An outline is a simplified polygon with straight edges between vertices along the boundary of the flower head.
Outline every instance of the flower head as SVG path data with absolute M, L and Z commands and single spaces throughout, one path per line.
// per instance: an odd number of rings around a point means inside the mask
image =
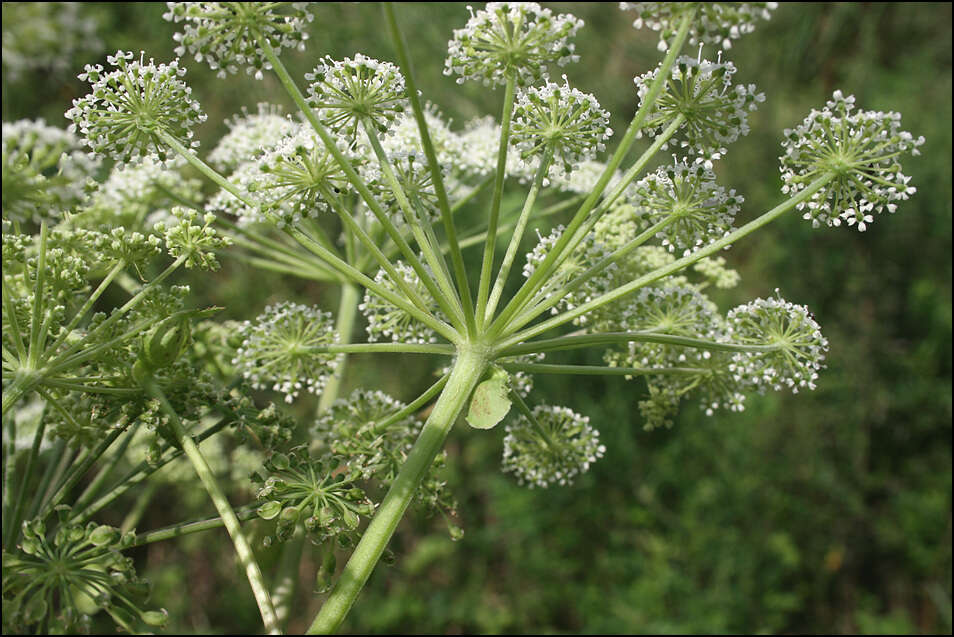
M 907 200 L 917 189 L 908 185 L 910 178 L 901 172 L 900 156 L 906 154 L 919 155 L 918 147 L 924 143 L 924 137 L 916 137 L 900 129 L 900 114 L 893 112 L 853 111 L 855 99 L 837 90 L 821 111 L 815 110 L 796 128 L 785 131 L 784 154 L 780 160 L 784 194 L 795 195 L 815 179 L 828 175 L 832 180 L 808 200 L 798 204 L 797 209 L 815 226 L 839 226 L 843 221 L 863 232 L 873 220 L 872 212 L 895 212 L 898 201 Z
M 337 355 L 315 350 L 336 343 L 337 339 L 331 314 L 317 308 L 289 302 L 282 302 L 268 307 L 254 322 L 246 321 L 239 330 L 240 345 L 231 364 L 257 389 L 270 388 L 285 393 L 287 402 L 292 402 L 302 388 L 319 395 L 337 365 Z
M 92 90 L 90 94 L 73 102 L 73 106 L 65 115 L 73 121 L 69 132 L 81 131 L 86 143 L 96 155 L 113 157 L 122 163 L 154 153 L 163 161 L 167 158 L 167 146 L 158 133 L 167 134 L 185 146 L 197 147 L 199 142 L 193 140 L 192 128 L 207 119 L 199 104 L 191 96 L 191 89 L 181 79 L 187 71 L 178 66 L 178 60 L 158 65 L 151 59 L 147 64 L 142 54 L 136 61 L 133 53 L 120 51 L 106 59 L 115 69 L 105 73 L 101 65 L 86 65 L 84 73 L 78 79 L 90 81 Z
M 101 26 L 95 14 L 85 10 L 79 2 L 5 2 L 2 6 L 2 61 L 4 76 L 16 81 L 21 75 L 42 70 L 62 73 L 71 71 L 75 60 L 86 52 L 93 52 L 98 56 L 103 45 L 96 33 Z
M 367 330 L 369 341 L 386 340 L 408 343 L 434 343 L 437 339 L 433 329 L 419 322 L 405 310 L 385 299 L 367 291 L 359 308 L 365 315 L 368 321 Z M 430 293 L 413 268 L 401 261 L 396 261 L 395 266 L 396 273 L 423 299 L 430 299 Z M 375 275 L 375 282 L 397 293 L 400 289 L 383 268 Z M 436 303 L 432 301 L 429 308 L 432 314 L 438 317 L 442 315 Z
M 609 125 L 609 114 L 602 109 L 594 96 L 571 88 L 564 77 L 564 85 L 548 82 L 544 86 L 521 89 L 517 94 L 514 107 L 512 130 L 512 139 L 524 159 L 547 152 L 552 153 L 555 161 L 561 162 L 568 173 L 573 166 L 605 149 L 605 143 L 613 133 Z
M 631 188 L 628 196 L 638 214 L 650 224 L 671 220 L 658 234 L 664 246 L 670 251 L 681 250 L 684 255 L 727 234 L 743 201 L 743 197 L 716 184 L 715 175 L 703 162 L 687 163 L 682 160 L 662 167 L 646 176 Z
M 520 483 L 544 488 L 554 484 L 564 485 L 571 484 L 576 476 L 586 472 L 591 464 L 604 455 L 605 447 L 599 443 L 599 432 L 589 425 L 589 419 L 564 407 L 540 405 L 532 410 L 533 421 L 522 414 L 514 423 L 507 425 L 504 443 L 502 471 L 514 473 Z
M 256 496 L 263 504 L 256 510 L 260 518 L 277 522 L 275 538 L 282 541 L 291 537 L 297 524 L 301 522 L 317 544 L 334 537 L 346 544 L 353 543 L 361 516 L 371 516 L 375 507 L 356 483 L 361 477 L 360 472 L 350 468 L 339 472 L 339 468 L 346 467 L 346 458 L 327 454 L 313 458 L 305 445 L 293 449 L 287 454 L 275 453 L 265 463 L 266 476 L 256 475 L 252 478 L 259 486 Z M 265 544 L 271 543 L 270 537 Z
M 197 201 L 201 194 L 201 181 L 184 178 L 179 169 L 185 162 L 180 158 L 162 163 L 154 156 L 145 156 L 134 162 L 115 168 L 108 177 L 91 196 L 81 215 L 73 218 L 73 223 L 81 223 L 87 227 L 96 227 L 101 224 L 118 227 L 150 229 L 157 221 L 174 221 L 170 211 L 177 201 Z
M 765 352 L 735 354 L 733 361 L 733 371 L 743 382 L 758 389 L 772 388 L 777 391 L 787 386 L 795 393 L 801 388 L 813 389 L 828 348 L 828 340 L 821 334 L 819 326 L 805 306 L 790 303 L 780 298 L 759 299 L 735 308 L 728 313 L 728 340 L 735 343 L 773 346 L 778 349 Z
M 748 112 L 756 109 L 758 103 L 764 101 L 764 94 L 757 93 L 754 85 L 732 85 L 731 79 L 737 69 L 731 62 L 711 61 L 681 55 L 673 66 L 663 90 L 656 99 L 640 133 L 655 136 L 681 116 L 683 121 L 673 139 L 688 152 L 707 159 L 717 159 L 726 152 L 725 146 L 749 132 Z M 659 68 L 634 78 L 641 105 L 648 94 Z M 663 148 L 671 144 L 671 139 Z
M 166 20 L 183 24 L 183 31 L 175 34 L 174 39 L 180 43 L 175 52 L 182 58 L 187 52 L 194 55 L 197 62 L 204 61 L 223 78 L 228 73 L 236 73 L 239 67 L 243 66 L 258 79 L 262 79 L 264 70 L 271 67 L 257 38 L 263 37 L 277 53 L 283 48 L 297 48 L 304 51 L 304 42 L 308 39 L 307 26 L 314 16 L 308 11 L 308 2 L 167 2 L 168 10 L 163 16 Z
M 349 470 L 361 475 L 363 480 L 374 480 L 380 489 L 387 489 L 396 477 L 424 424 L 410 415 L 395 417 L 406 405 L 382 392 L 357 389 L 348 397 L 337 401 L 318 418 L 311 430 L 312 437 L 332 453 L 347 460 Z M 454 508 L 446 488 L 446 483 L 439 478 L 438 473 L 445 465 L 447 453 L 443 450 L 432 463 L 424 480 L 416 492 L 415 501 L 426 508 L 440 510 Z
M 777 2 L 744 3 L 740 2 L 704 2 L 700 3 L 680 2 L 620 2 L 621 10 L 634 11 L 637 17 L 632 25 L 638 29 L 646 26 L 660 33 L 659 50 L 666 51 L 676 34 L 679 24 L 686 13 L 693 10 L 699 10 L 690 27 L 689 40 L 692 44 L 711 43 L 726 49 L 732 48 L 732 40 L 754 30 L 757 19 L 769 19 L 772 11 L 778 6 Z
M 488 84 L 505 84 L 509 75 L 514 74 L 519 85 L 530 85 L 544 77 L 546 66 L 554 61 L 561 66 L 579 59 L 570 40 L 584 23 L 570 14 L 555 15 L 534 2 L 489 2 L 484 9 L 475 12 L 469 7 L 472 15 L 464 28 L 455 30 L 453 39 L 448 43 L 448 56 L 445 62 L 444 75 L 457 74 L 459 84 L 468 78 Z
M 208 159 L 210 163 L 222 169 L 234 169 L 240 164 L 257 158 L 263 153 L 274 147 L 285 137 L 295 133 L 300 129 L 300 125 L 292 120 L 289 116 L 283 114 L 280 106 L 259 102 L 256 112 L 249 114 L 244 108 L 242 115 L 227 121 L 230 130 L 210 153 Z
M 133 543 L 134 533 L 122 534 L 115 528 L 90 522 L 85 526 L 74 524 L 61 524 L 51 536 L 42 521 L 37 519 L 24 522 L 20 550 L 13 554 L 3 552 L 4 632 L 12 628 L 17 632 L 62 633 L 88 632 L 90 619 L 87 613 L 91 611 L 76 604 L 77 598 L 82 596 L 88 599 L 95 610 L 106 610 L 118 627 L 128 632 L 140 632 L 142 625 L 163 626 L 168 616 L 165 610 L 150 611 L 142 608 L 148 596 L 148 583 L 137 575 L 131 559 L 125 557 L 119 552 Z M 15 598 L 19 603 L 8 603 Z
M 405 82 L 400 70 L 393 64 L 370 58 L 358 53 L 355 57 L 337 61 L 327 57 L 310 73 L 304 77 L 309 81 L 308 94 L 308 104 L 317 111 L 319 118 L 333 130 L 344 131 L 353 142 L 356 138 L 358 124 L 366 120 L 379 130 L 385 131 L 406 105 Z
M 79 205 L 85 197 L 87 183 L 94 175 L 100 163 L 82 151 L 81 141 L 73 134 L 61 129 L 49 126 L 42 120 L 22 120 L 2 124 L 2 209 L 4 219 L 20 221 L 48 219 Z
M 326 201 L 321 192 L 338 193 L 349 188 L 349 181 L 338 163 L 320 139 L 308 128 L 302 127 L 298 133 L 283 139 L 259 161 L 261 172 L 261 179 L 255 187 L 256 193 L 268 209 L 278 215 L 280 223 L 294 225 L 305 217 L 313 217 L 318 213 L 329 209 L 330 202 Z M 348 152 L 345 147 L 342 152 Z

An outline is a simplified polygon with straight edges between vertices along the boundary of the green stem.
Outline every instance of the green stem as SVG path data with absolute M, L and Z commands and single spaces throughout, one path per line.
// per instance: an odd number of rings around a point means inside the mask
M 422 312 L 430 313 L 428 306 L 420 295 L 408 282 L 405 278 L 398 273 L 394 265 L 380 249 L 375 242 L 355 220 L 341 202 L 339 198 L 326 189 L 322 188 L 321 193 L 325 200 L 331 203 L 345 226 L 352 236 L 356 237 L 377 262 L 380 267 L 384 269 L 393 282 L 408 299 L 412 303 Z
M 32 373 L 29 374 L 20 372 L 15 375 L 11 384 L 4 388 L 2 396 L 2 407 L 0 407 L 0 413 L 5 420 L 9 409 L 18 402 L 21 397 L 33 389 L 40 376 Z
M 48 232 L 47 222 L 43 219 L 40 230 L 40 240 L 36 270 L 33 302 L 28 353 L 28 368 L 34 369 L 38 366 L 41 352 L 41 337 L 40 324 L 45 295 L 46 259 L 46 247 Z
M 63 330 L 61 334 L 50 347 L 48 351 L 55 352 L 69 336 L 72 331 L 79 323 L 96 301 L 126 265 L 125 260 L 119 260 L 114 266 L 96 289 L 90 296 L 84 304 L 76 313 L 71 321 Z
M 169 463 L 182 455 L 182 451 L 176 450 L 161 458 L 158 463 L 153 464 L 143 461 L 118 480 L 111 489 L 84 510 L 80 512 L 75 512 L 70 521 L 79 524 L 84 523 L 97 513 L 129 490 L 145 481 L 148 477 Z M 228 418 L 222 418 L 219 422 L 209 427 L 194 439 L 200 443 L 223 429 L 232 421 Z M 169 450 L 169 446 L 161 450 L 161 455 Z
M 339 338 L 339 346 L 351 344 L 352 333 L 358 305 L 360 298 L 360 291 L 354 284 L 346 283 L 341 286 L 341 292 L 336 323 L 336 332 Z M 326 410 L 338 397 L 347 361 L 347 354 L 343 352 L 339 355 L 334 374 L 329 378 L 323 390 L 318 406 L 318 414 Z
M 44 518 L 48 516 L 58 504 L 60 504 L 72 488 L 83 478 L 93 465 L 122 433 L 124 429 L 118 427 L 113 429 L 91 449 L 77 466 L 71 468 L 68 478 L 60 485 L 41 511 L 40 515 Z
M 177 524 L 141 534 L 137 534 L 135 540 L 128 548 L 132 548 L 155 542 L 181 537 L 185 535 L 221 527 L 227 524 L 221 515 L 203 520 Z M 240 521 L 246 521 L 256 518 L 257 514 L 255 505 L 238 509 L 235 513 L 236 519 Z
M 8 331 L 17 351 L 17 356 L 20 361 L 26 361 L 28 353 L 26 347 L 13 304 L 14 300 L 13 291 L 9 288 L 6 277 L 0 277 L 2 281 L 2 293 L 3 313 L 4 317 L 8 322 Z
M 320 345 L 307 347 L 307 351 L 318 353 L 358 354 L 365 353 L 412 353 L 446 355 L 452 355 L 456 352 L 452 345 L 405 343 L 353 343 L 348 344 Z
M 400 249 L 407 261 L 427 286 L 429 277 L 421 262 L 390 220 L 389 216 L 372 194 L 354 167 L 337 146 L 336 141 L 320 122 L 269 42 L 259 34 L 258 42 L 277 75 L 282 85 L 299 108 L 346 176 L 390 237 Z M 377 292 L 382 287 L 350 266 L 345 269 L 349 277 L 367 288 Z M 452 342 L 458 342 L 457 333 L 453 328 L 442 323 L 442 328 L 436 330 Z M 394 302 L 402 308 L 409 304 L 389 298 L 386 293 L 381 293 L 383 297 Z M 423 321 L 433 327 L 428 321 Z
M 138 305 L 152 289 L 156 287 L 184 263 L 189 255 L 181 255 L 155 278 L 143 287 L 121 307 L 113 311 L 108 318 L 101 323 L 81 340 L 55 356 L 47 365 L 46 369 L 52 373 L 60 370 L 64 363 L 77 364 L 92 357 L 93 353 L 99 351 L 105 347 L 110 347 L 115 344 L 116 338 L 106 344 L 90 348 L 89 343 L 110 327 L 123 316 Z M 79 355 L 75 356 L 79 350 L 83 350 Z
M 368 277 L 317 241 L 309 237 L 300 231 L 291 227 L 284 230 L 305 248 L 350 280 L 358 283 L 393 303 L 433 329 L 452 342 L 457 341 L 457 332 L 450 326 L 421 311 L 405 299 L 393 293 Z M 159 130 L 158 134 L 165 143 L 209 179 L 250 207 L 258 207 L 255 203 L 247 199 L 236 187 L 169 134 Z M 320 133 L 327 137 L 326 144 L 331 144 L 330 151 L 354 173 L 351 167 L 323 128 Z M 298 90 L 282 65 L 280 76 L 288 79 L 293 89 Z M 276 57 L 272 64 L 281 65 Z M 263 40 L 263 46 L 272 48 Z M 316 126 L 321 125 L 315 120 Z M 355 178 L 360 179 L 355 172 Z
M 431 243 L 421 227 L 422 223 L 407 197 L 391 166 L 390 161 L 382 147 L 373 123 L 364 120 L 363 126 L 383 174 L 402 211 L 420 249 L 436 281 L 437 288 L 426 271 L 418 273 L 422 281 L 440 307 L 448 316 L 453 318 L 453 325 L 459 330 L 464 324 L 462 307 L 456 291 L 448 276 L 447 269 L 441 254 L 439 245 Z
M 238 225 L 220 216 L 215 220 L 230 231 L 230 238 L 238 244 L 258 252 L 276 261 L 283 261 L 291 265 L 303 264 L 310 268 L 314 268 L 320 271 L 324 271 L 331 275 L 335 274 L 324 261 L 312 259 L 310 253 L 301 253 L 280 242 Z
M 402 33 L 397 23 L 392 3 L 386 2 L 383 6 L 400 65 L 403 70 L 407 88 L 407 93 L 420 133 L 422 145 L 425 153 L 435 190 L 451 257 L 456 282 L 469 335 L 474 336 L 475 326 L 470 288 L 452 215 L 453 210 L 449 203 L 441 169 L 433 145 L 416 85 L 413 68 Z
M 384 433 L 392 424 L 401 420 L 415 413 L 434 397 L 446 384 L 449 376 L 445 375 L 436 382 L 416 399 L 397 412 L 385 418 L 374 426 L 375 433 Z
M 590 277 L 601 271 L 611 260 L 615 262 L 652 237 L 660 230 L 675 221 L 675 216 L 670 216 L 646 231 L 608 257 L 592 267 L 566 287 L 566 291 L 552 290 L 549 282 L 541 285 L 539 289 L 522 304 L 511 303 L 491 327 L 491 334 L 510 334 L 558 303 L 572 287 L 580 285 Z M 684 116 L 680 114 L 661 134 L 657 136 L 653 143 L 628 170 L 609 195 L 602 200 L 594 213 L 580 228 L 560 258 L 554 261 L 550 268 L 550 273 L 555 272 L 576 249 L 593 228 L 602 216 L 625 191 L 628 186 L 662 147 L 678 129 L 685 120 Z M 556 281 L 555 276 L 548 281 Z M 533 300 L 540 300 L 534 305 Z
M 12 521 L 6 525 L 4 547 L 7 552 L 11 552 L 19 537 L 20 529 L 20 522 L 22 518 L 26 495 L 45 430 L 46 423 L 45 412 L 46 407 L 42 410 L 24 471 L 19 477 L 19 487 L 15 503 L 12 512 Z M 7 463 L 16 464 L 16 457 L 11 453 L 7 459 Z M 4 522 L 8 522 L 5 515 Z
M 644 368 L 597 366 L 580 365 L 504 363 L 497 363 L 505 370 L 515 372 L 554 374 L 593 375 L 618 375 L 629 376 L 665 374 L 694 374 L 703 373 L 707 370 L 696 368 Z
M 269 634 L 279 634 L 278 620 L 260 569 L 250 546 L 242 531 L 240 521 L 218 484 L 210 467 L 195 442 L 186 432 L 175 410 L 169 402 L 164 393 L 154 381 L 148 381 L 147 388 L 160 402 L 163 409 L 169 417 L 169 423 L 177 439 L 218 512 L 232 540 L 239 561 L 245 569 L 246 574 L 266 629 Z
M 524 233 L 543 181 L 549 169 L 553 153 L 552 149 L 548 144 L 519 217 L 500 268 L 491 294 L 489 298 L 484 318 L 485 323 L 491 322 L 504 288 L 508 276 Z
M 626 244 L 598 262 L 564 285 L 545 286 L 535 297 L 540 299 L 537 303 L 532 305 L 509 321 L 503 333 L 507 334 L 517 330 L 556 305 L 569 294 L 594 276 L 604 271 L 611 264 L 619 262 L 642 244 L 656 236 L 657 233 L 675 221 L 677 216 L 671 215 L 641 233 Z
M 446 437 L 487 367 L 489 351 L 482 347 L 471 347 L 462 350 L 455 362 L 447 383 L 426 422 L 419 437 L 354 551 L 329 597 L 307 631 L 309 634 L 332 633 L 338 629 L 384 551 L 388 542 L 420 483 L 441 448 Z
M 535 353 L 631 343 L 636 342 L 662 344 L 718 351 L 760 353 L 776 351 L 782 347 L 778 345 L 750 345 L 729 343 L 647 331 L 648 332 L 612 332 L 563 336 L 526 342 L 512 346 L 500 345 L 499 357 L 524 355 Z
M 516 76 L 514 72 L 510 72 L 507 79 L 501 121 L 501 128 L 493 195 L 486 237 L 494 239 L 486 241 L 481 268 L 476 307 L 475 309 L 478 329 L 483 327 L 490 287 L 490 283 L 497 233 L 497 227 L 506 172 L 506 163 L 509 145 L 511 122 L 515 98 L 516 82 Z
M 499 345 L 502 349 L 527 340 L 548 330 L 571 321 L 593 310 L 625 296 L 642 287 L 659 279 L 679 271 L 703 258 L 716 253 L 788 212 L 798 204 L 808 199 L 817 191 L 824 187 L 835 175 L 827 174 L 814 181 L 801 192 L 719 240 L 684 257 L 600 296 L 571 310 L 515 334 Z
M 112 455 L 110 459 L 101 469 L 97 475 L 74 502 L 73 507 L 76 510 L 82 510 L 96 494 L 121 460 L 125 457 L 126 452 L 130 444 L 139 428 L 139 421 L 136 421 L 127 431 L 126 435 Z
M 689 29 L 696 12 L 694 9 L 686 12 L 669 52 L 659 68 L 650 89 L 630 124 L 619 145 L 593 190 L 583 203 L 560 238 L 540 265 L 528 279 L 496 320 L 498 326 L 507 324 L 509 320 L 547 280 L 557 261 L 562 258 L 574 236 L 600 198 L 613 175 L 631 147 L 643 125 L 645 118 L 649 115 L 660 92 L 668 80 L 670 71 L 688 35 Z
M 148 506 L 159 487 L 160 481 L 150 481 L 145 487 L 137 496 L 133 505 L 124 518 L 120 526 L 120 532 L 126 533 L 134 530 L 144 514 Z

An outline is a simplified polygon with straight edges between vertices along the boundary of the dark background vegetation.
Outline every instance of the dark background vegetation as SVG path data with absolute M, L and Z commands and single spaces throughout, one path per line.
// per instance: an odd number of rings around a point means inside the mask
M 810 306 L 831 343 L 829 363 L 815 392 L 750 397 L 745 413 L 705 416 L 688 404 L 672 430 L 643 432 L 636 404 L 646 390 L 641 382 L 616 379 L 538 377 L 535 401 L 563 404 L 589 416 L 607 445 L 607 456 L 571 488 L 527 491 L 498 470 L 503 428 L 486 433 L 459 426 L 449 438 L 451 484 L 458 498 L 465 539 L 451 543 L 440 520 L 405 519 L 391 545 L 398 562 L 378 568 L 343 629 L 350 632 L 669 633 L 692 632 L 905 633 L 951 632 L 951 8 L 949 4 L 784 4 L 753 33 L 738 41 L 728 53 L 739 69 L 737 81 L 757 83 L 768 99 L 752 118 L 752 134 L 733 145 L 717 169 L 724 184 L 746 195 L 746 220 L 780 201 L 777 161 L 782 129 L 793 126 L 837 88 L 855 95 L 860 108 L 902 112 L 904 129 L 928 138 L 921 155 L 904 163 L 919 192 L 893 216 L 884 214 L 864 234 L 848 229 L 814 230 L 794 213 L 735 246 L 727 258 L 744 276 L 739 288 L 716 295 L 724 309 L 779 289 L 784 298 Z M 153 546 L 136 557 L 155 587 L 154 600 L 171 611 L 171 631 L 243 632 L 257 625 L 257 614 L 222 531 Z M 656 64 L 655 34 L 631 29 L 631 17 L 608 3 L 549 3 L 555 11 L 570 11 L 587 21 L 577 38 L 581 62 L 564 69 L 573 85 L 596 95 L 622 131 L 637 105 L 631 78 Z M 471 83 L 460 86 L 441 74 L 446 41 L 468 18 L 463 3 L 398 6 L 423 93 L 460 126 L 472 116 L 498 113 L 501 94 Z M 326 54 L 394 58 L 377 6 L 326 2 L 318 7 L 307 52 L 288 55 L 298 78 Z M 334 308 L 336 291 L 297 281 L 278 281 L 225 259 L 221 278 L 191 280 L 199 302 L 224 304 L 230 317 L 251 318 L 269 301 L 292 297 Z M 101 16 L 104 49 L 74 63 L 105 62 L 106 51 L 142 49 L 161 62 L 172 58 L 174 26 L 161 20 L 164 4 L 90 3 L 84 8 Z M 260 101 L 289 103 L 275 80 L 218 79 L 190 60 L 188 80 L 210 118 L 199 132 L 206 152 L 226 129 L 222 119 Z M 71 99 L 85 90 L 77 80 L 39 73 L 3 86 L 3 120 L 43 117 L 59 126 Z M 345 387 L 374 386 L 408 401 L 431 381 L 425 362 L 355 358 Z M 209 513 L 203 494 L 160 494 L 140 530 Z M 308 590 L 315 565 L 306 560 L 301 568 L 304 586 L 289 629 L 303 631 L 318 604 Z M 263 552 L 266 569 L 278 559 L 273 550 Z

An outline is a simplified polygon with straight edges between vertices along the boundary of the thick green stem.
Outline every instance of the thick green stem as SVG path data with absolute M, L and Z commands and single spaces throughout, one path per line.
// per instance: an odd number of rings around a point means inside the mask
M 384 551 L 398 523 L 401 519 L 416 490 L 443 444 L 446 437 L 487 367 L 489 359 L 488 348 L 471 346 L 461 350 L 446 384 L 419 437 L 344 569 L 335 587 L 308 630 L 309 634 L 333 633 L 338 629 Z
M 490 287 L 490 283 L 497 233 L 497 227 L 504 183 L 506 175 L 506 165 L 510 136 L 510 129 L 515 97 L 516 83 L 516 76 L 512 71 L 508 76 L 505 92 L 501 121 L 501 130 L 498 151 L 495 181 L 487 232 L 487 237 L 492 239 L 486 241 L 483 257 L 479 282 L 477 301 L 475 309 L 478 329 L 483 327 Z
M 210 467 L 196 444 L 185 430 L 177 414 L 158 385 L 150 381 L 146 387 L 160 402 L 169 419 L 169 423 L 177 439 L 218 512 L 232 540 L 239 561 L 244 568 L 265 626 L 266 631 L 270 634 L 280 634 L 277 617 L 261 572 L 251 548 L 241 528 L 241 523 L 218 484 Z

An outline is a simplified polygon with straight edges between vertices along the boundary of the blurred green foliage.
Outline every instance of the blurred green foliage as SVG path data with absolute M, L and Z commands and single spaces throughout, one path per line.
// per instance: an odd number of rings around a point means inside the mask
M 615 378 L 537 378 L 536 400 L 565 404 L 590 417 L 608 447 L 606 457 L 570 489 L 526 490 L 498 471 L 503 431 L 477 432 L 459 426 L 449 440 L 451 483 L 460 501 L 465 539 L 452 544 L 438 520 L 406 519 L 392 543 L 397 565 L 378 568 L 344 628 L 350 632 L 666 633 L 698 632 L 925 633 L 951 631 L 951 5 L 942 3 L 783 4 L 756 32 L 739 40 L 727 55 L 739 67 L 738 81 L 755 82 L 769 99 L 752 118 L 752 133 L 735 144 L 717 169 L 725 185 L 745 194 L 748 219 L 779 201 L 777 159 L 782 129 L 794 125 L 838 88 L 855 95 L 860 108 L 900 111 L 905 129 L 927 138 L 922 155 L 904 165 L 919 193 L 893 216 L 879 217 L 867 232 L 814 230 L 793 214 L 732 249 L 728 260 L 744 275 L 741 288 L 716 295 L 725 308 L 780 289 L 787 299 L 810 306 L 832 344 L 828 367 L 814 393 L 750 398 L 746 412 L 705 417 L 691 404 L 669 431 L 643 432 L 635 406 L 645 391 L 643 384 Z M 172 618 L 172 631 L 240 632 L 256 624 L 254 604 L 242 586 L 222 532 L 149 547 L 136 555 Z M 554 11 L 571 11 L 587 21 L 577 40 L 581 63 L 564 69 L 574 85 L 597 96 L 621 131 L 637 105 L 631 78 L 656 64 L 655 34 L 635 31 L 614 4 L 550 3 Z M 423 94 L 457 122 L 497 111 L 500 94 L 475 84 L 458 85 L 441 74 L 445 41 L 468 17 L 462 4 L 432 3 L 399 6 Z M 299 77 L 323 55 L 394 58 L 377 6 L 326 2 L 318 7 L 308 51 L 289 54 L 290 68 Z M 299 281 L 281 281 L 226 260 L 219 278 L 190 281 L 202 302 L 227 306 L 229 317 L 249 317 L 271 300 L 294 297 L 334 308 L 335 291 Z M 84 8 L 101 19 L 100 37 L 109 49 L 141 49 L 162 62 L 172 57 L 174 26 L 162 21 L 163 4 L 87 3 Z M 288 102 L 274 79 L 217 81 L 209 70 L 190 61 L 188 80 L 210 117 L 199 134 L 207 151 L 226 129 L 223 119 L 259 101 Z M 55 125 L 83 85 L 68 77 L 39 73 L 3 85 L 3 120 L 43 117 Z M 378 387 L 407 400 L 430 381 L 424 362 L 355 358 L 347 385 Z M 141 527 L 161 524 L 206 512 L 203 499 L 162 492 Z M 290 630 L 301 630 L 317 604 L 309 589 L 315 563 L 302 565 L 303 588 Z M 265 553 L 265 568 L 278 558 L 273 548 Z M 598 364 L 596 352 L 573 360 Z

